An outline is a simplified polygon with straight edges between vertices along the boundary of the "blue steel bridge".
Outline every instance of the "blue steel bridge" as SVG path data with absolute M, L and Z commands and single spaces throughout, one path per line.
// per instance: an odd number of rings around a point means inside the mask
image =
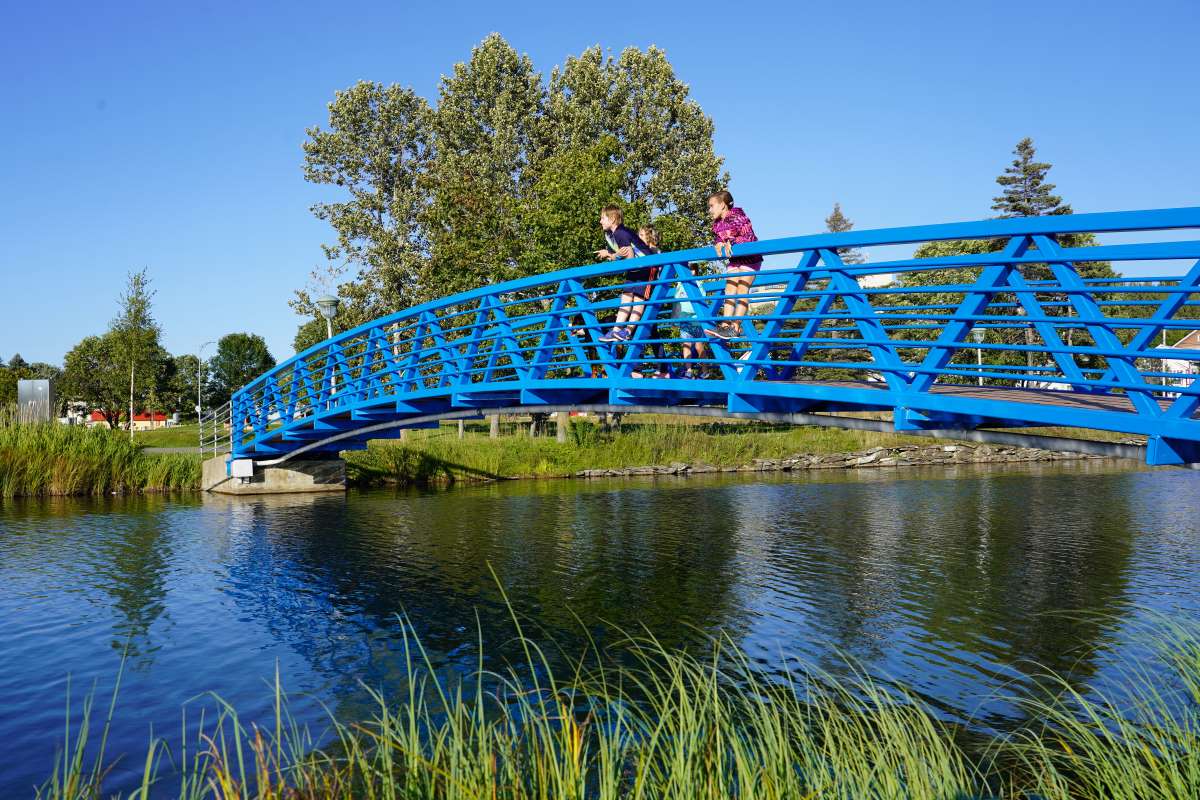
M 702 332 L 720 319 L 725 283 L 712 247 L 567 269 L 476 289 L 395 313 L 344 332 L 288 359 L 237 392 L 231 399 L 231 458 L 266 466 L 300 456 L 354 449 L 407 428 L 436 426 L 440 420 L 504 413 L 587 409 L 719 414 L 856 426 L 860 412 L 890 412 L 896 431 L 941 431 L 1058 426 L 1144 436 L 1147 463 L 1163 465 L 1199 462 L 1200 349 L 1162 348 L 1166 336 L 1200 328 L 1200 242 L 1189 229 L 1200 228 L 1200 207 L 996 220 L 803 236 L 736 246 L 733 255 L 762 254 L 771 263 L 756 276 L 751 311 L 739 336 L 726 340 Z M 629 342 L 602 342 L 627 288 L 625 272 L 643 265 L 660 268 Z M 983 254 L 913 257 L 922 243 L 965 241 Z M 672 315 L 683 302 L 697 315 L 700 330 L 681 328 Z M 705 344 L 704 358 L 683 359 L 683 343 Z M 868 262 L 844 264 L 846 248 L 858 248 Z M 1095 277 L 1098 262 L 1108 262 L 1120 277 Z M 1083 233 L 1096 234 L 1089 246 L 1075 246 Z M 704 377 L 682 378 L 689 366 Z

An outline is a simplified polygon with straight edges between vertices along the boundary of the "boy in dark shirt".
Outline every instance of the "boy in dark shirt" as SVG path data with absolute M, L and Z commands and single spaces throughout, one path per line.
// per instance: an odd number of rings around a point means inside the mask
M 610 205 L 601 210 L 600 223 L 605 235 L 608 249 L 595 251 L 597 260 L 611 260 L 642 257 L 652 251 L 634 232 L 623 224 L 623 213 L 619 207 Z M 640 300 L 645 301 L 651 293 L 652 285 L 648 283 L 642 287 L 631 287 L 621 293 L 621 303 L 613 328 L 599 339 L 605 342 L 625 342 L 631 338 L 634 324 L 640 321 L 645 309 L 644 305 L 634 305 Z M 633 284 L 652 281 L 657 277 L 658 269 L 647 267 L 626 272 L 626 282 Z

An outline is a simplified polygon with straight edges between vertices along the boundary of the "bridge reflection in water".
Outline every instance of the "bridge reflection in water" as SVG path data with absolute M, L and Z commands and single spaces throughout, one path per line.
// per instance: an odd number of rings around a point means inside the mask
M 563 270 L 466 292 L 399 312 L 337 335 L 289 359 L 232 396 L 232 457 L 270 465 L 303 454 L 348 450 L 407 428 L 499 409 L 536 411 L 586 407 L 715 408 L 738 414 L 888 411 L 900 431 L 1046 426 L 1064 426 L 1145 436 L 1149 464 L 1200 462 L 1200 379 L 1193 368 L 1200 350 L 1156 347 L 1162 336 L 1196 326 L 1200 241 L 1184 237 L 1164 242 L 1164 232 L 1200 227 L 1200 207 L 998 220 L 796 237 L 737 246 L 736 255 L 788 256 L 793 266 L 764 269 L 756 276 L 752 312 L 732 339 L 703 332 L 722 320 L 726 284 L 712 247 Z M 884 258 L 869 264 L 844 264 L 839 251 L 959 240 L 982 254 Z M 626 343 L 603 340 L 624 291 L 646 291 L 645 310 Z M 659 268 L 650 284 L 624 282 L 629 268 Z M 684 359 L 683 344 L 705 344 L 704 358 Z M 1140 274 L 1115 277 L 1096 266 L 1105 263 Z M 680 325 L 676 312 L 687 307 L 695 326 Z M 708 373 L 701 379 L 683 379 L 687 367 Z M 638 378 L 645 371 L 667 373 L 673 377 Z M 1167 369 L 1167 358 L 1190 369 Z

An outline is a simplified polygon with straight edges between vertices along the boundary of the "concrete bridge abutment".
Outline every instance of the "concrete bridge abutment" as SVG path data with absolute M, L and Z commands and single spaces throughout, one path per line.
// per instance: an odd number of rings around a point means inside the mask
M 218 455 L 203 462 L 201 488 L 205 491 L 229 495 L 255 495 L 334 492 L 343 492 L 346 488 L 345 462 L 340 457 L 293 459 L 277 465 L 259 465 L 248 459 L 238 459 L 230 462 L 228 455 Z

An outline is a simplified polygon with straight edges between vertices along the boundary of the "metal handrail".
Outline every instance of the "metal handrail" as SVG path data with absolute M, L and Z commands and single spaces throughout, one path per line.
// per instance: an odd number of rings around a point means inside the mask
M 202 413 L 199 418 L 199 444 L 202 457 L 209 453 L 213 456 L 230 452 L 233 448 L 234 433 L 231 424 L 231 402 L 226 402 L 220 406 L 208 410 Z

